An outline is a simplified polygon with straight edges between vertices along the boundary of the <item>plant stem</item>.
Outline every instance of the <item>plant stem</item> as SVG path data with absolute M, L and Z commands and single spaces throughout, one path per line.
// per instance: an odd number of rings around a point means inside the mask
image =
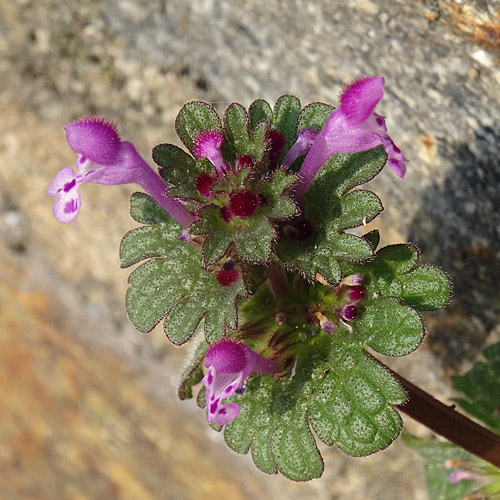
M 280 263 L 272 263 L 268 269 L 268 279 L 270 286 L 272 292 L 276 300 L 282 299 L 288 296 L 290 292 L 291 288 L 288 279 L 284 270 Z
M 393 374 L 408 394 L 408 398 L 405 403 L 396 407 L 401 411 L 451 442 L 495 466 L 500 468 L 500 436 L 479 425 L 455 410 L 455 405 L 449 406 L 442 403 L 389 368 L 376 360 Z

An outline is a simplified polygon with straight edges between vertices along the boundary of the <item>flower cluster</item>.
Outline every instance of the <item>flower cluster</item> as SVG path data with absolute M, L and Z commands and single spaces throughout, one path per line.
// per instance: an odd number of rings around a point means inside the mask
M 358 303 L 364 299 L 365 293 L 363 286 L 363 276 L 359 274 L 355 274 L 346 277 L 340 285 L 335 290 L 335 294 L 339 303 L 333 309 L 326 311 L 316 311 L 314 314 L 318 320 L 320 326 L 323 331 L 329 334 L 333 334 L 337 326 L 341 326 L 352 332 L 352 329 L 349 323 L 355 320 L 358 315 Z
M 114 124 L 105 118 L 87 117 L 66 126 L 66 140 L 77 155 L 76 168 L 68 166 L 59 171 L 46 191 L 48 195 L 56 198 L 53 211 L 57 220 L 67 224 L 75 219 L 81 207 L 80 186 L 85 182 L 107 185 L 135 183 L 141 187 L 183 228 L 175 247 L 179 255 L 190 255 L 199 266 L 190 293 L 197 298 L 186 313 L 182 308 L 185 294 L 164 303 L 169 305 L 146 318 L 138 308 L 130 316 L 140 330 L 148 331 L 165 315 L 176 314 L 191 325 L 193 315 L 215 323 L 221 330 L 219 338 L 211 332 L 211 344 L 204 357 L 207 419 L 221 426 L 235 419 L 241 409 L 237 403 L 225 401 L 244 389 L 246 379 L 253 373 L 272 375 L 287 373 L 285 365 L 296 354 L 279 357 L 285 347 L 299 343 L 298 328 L 309 323 L 318 331 L 333 335 L 340 326 L 350 331 L 364 297 L 363 276 L 356 274 L 318 281 L 332 287 L 328 305 L 305 303 L 304 308 L 292 306 L 283 317 L 297 319 L 293 329 L 283 321 L 277 327 L 265 322 L 245 331 L 268 340 L 252 350 L 243 333 L 236 342 L 227 328 L 234 323 L 228 313 L 243 295 L 251 296 L 265 280 L 269 281 L 278 305 L 268 316 L 274 319 L 288 298 L 276 296 L 290 285 L 282 268 L 300 272 L 301 287 L 306 290 L 308 281 L 321 274 L 313 264 L 311 273 L 302 256 L 288 258 L 276 248 L 281 236 L 306 254 L 325 231 L 326 219 L 313 224 L 306 218 L 305 195 L 320 170 L 330 157 L 339 153 L 359 153 L 381 146 L 385 149 L 389 165 L 399 177 L 404 177 L 406 159 L 387 133 L 385 119 L 373 111 L 383 96 L 384 79 L 380 76 L 359 79 L 345 88 L 340 99 L 340 107 L 321 119 L 305 120 L 310 110 L 292 96 L 283 96 L 273 111 L 266 101 L 255 101 L 247 111 L 238 104 L 229 105 L 223 119 L 207 103 L 188 103 L 177 116 L 176 129 L 189 153 L 171 144 L 162 144 L 153 149 L 153 158 L 160 168 L 158 173 L 147 164 L 130 142 L 122 141 Z M 363 261 L 373 256 L 370 245 L 359 237 L 342 232 L 361 223 L 355 220 L 334 228 L 339 241 L 346 241 L 346 246 L 330 253 L 321 261 L 326 269 L 340 269 L 340 261 Z M 356 213 L 373 218 L 381 211 L 376 196 L 365 192 Z M 128 265 L 146 257 L 164 258 L 166 252 L 155 241 L 141 256 L 128 259 Z M 214 298 L 199 299 L 200 290 L 212 279 L 215 285 Z M 277 276 L 267 272 L 270 264 L 282 270 L 280 287 L 271 281 Z M 164 233 L 151 227 L 145 230 L 152 238 Z M 376 164 L 366 175 L 367 180 L 380 172 Z M 188 326 L 180 344 L 193 333 Z M 162 268 L 158 280 L 164 279 L 167 268 Z M 360 183 L 352 180 L 349 189 Z M 348 203 L 339 196 L 338 204 Z M 183 284 L 189 289 L 191 280 Z M 137 299 L 143 306 L 146 301 Z

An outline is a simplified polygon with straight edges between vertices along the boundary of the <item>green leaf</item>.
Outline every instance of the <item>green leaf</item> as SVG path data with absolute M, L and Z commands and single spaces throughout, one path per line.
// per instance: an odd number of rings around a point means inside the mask
M 367 302 L 365 310 L 353 326 L 355 334 L 359 337 L 360 341 L 383 354 L 394 356 L 401 356 L 410 353 L 420 345 L 424 335 L 424 327 L 421 319 L 417 312 L 410 307 L 402 305 L 396 298 L 388 297 L 381 297 Z
M 452 471 L 444 467 L 445 460 L 456 460 L 464 462 L 475 462 L 477 459 L 473 455 L 451 443 L 445 442 L 432 441 L 414 437 L 405 431 L 402 436 L 405 443 L 412 448 L 425 459 L 424 466 L 425 477 L 429 495 L 429 500 L 461 500 L 474 490 L 478 486 L 475 482 L 468 480 L 464 480 L 452 485 L 448 480 L 449 475 Z
M 375 218 L 383 209 L 380 199 L 372 192 L 364 190 L 349 191 L 353 186 L 369 180 L 380 171 L 385 162 L 385 151 L 380 147 L 366 152 L 353 154 L 334 155 L 323 166 L 313 181 L 305 198 L 304 217 L 314 228 L 313 235 L 301 241 L 291 237 L 287 238 L 287 230 L 279 240 L 276 251 L 285 264 L 290 268 L 299 270 L 312 280 L 318 272 L 333 287 L 341 278 L 340 262 L 345 261 L 363 261 L 373 257 L 373 248 L 370 242 L 361 237 L 345 233 L 346 229 L 366 224 Z
M 253 101 L 249 108 L 250 129 L 255 129 L 258 124 L 266 120 L 270 125 L 273 115 L 271 107 L 267 101 L 260 99 Z
M 299 114 L 297 129 L 299 131 L 306 129 L 311 129 L 318 132 L 322 130 L 328 117 L 334 109 L 334 107 L 325 103 L 315 102 L 304 107 Z
M 193 398 L 192 390 L 193 386 L 200 382 L 203 377 L 203 367 L 202 363 L 205 353 L 209 347 L 209 346 L 206 342 L 202 340 L 197 347 L 190 361 L 182 373 L 179 385 L 178 392 L 179 399 L 183 400 Z
M 212 163 L 207 159 L 195 159 L 176 146 L 171 144 L 160 144 L 153 149 L 153 159 L 157 164 L 161 166 L 160 174 L 166 181 L 172 185 L 168 190 L 169 195 L 193 202 L 206 203 L 207 199 L 199 193 L 196 187 L 196 179 L 203 173 L 212 174 L 214 169 Z
M 135 193 L 131 200 L 132 207 L 131 212 L 135 220 L 151 225 L 130 231 L 122 240 L 121 249 L 122 266 L 126 267 L 145 259 L 150 259 L 135 269 L 129 278 L 130 287 L 127 292 L 126 303 L 128 315 L 136 328 L 143 332 L 148 332 L 165 316 L 164 328 L 167 335 L 172 342 L 179 345 L 185 342 L 192 336 L 201 321 L 204 317 L 204 331 L 208 342 L 213 342 L 222 337 L 226 328 L 235 329 L 237 325 L 236 310 L 236 302 L 239 296 L 245 296 L 244 285 L 241 274 L 237 282 L 230 286 L 222 287 L 216 279 L 216 273 L 205 270 L 200 265 L 200 250 L 190 243 L 179 241 L 178 235 L 182 228 L 174 222 L 164 210 L 150 197 L 141 193 Z
M 398 297 L 405 305 L 410 306 L 419 311 L 428 311 L 438 309 L 445 306 L 449 301 L 451 292 L 449 279 L 444 272 L 435 267 L 427 265 L 417 266 L 419 256 L 416 248 L 408 244 L 386 246 L 377 252 L 374 259 L 368 262 L 356 264 L 352 263 L 343 263 L 344 274 L 352 274 L 359 273 L 363 275 L 366 294 L 368 298 L 376 296 L 391 297 Z
M 462 393 L 464 397 L 454 399 L 467 413 L 480 420 L 485 424 L 494 432 L 500 434 L 500 417 L 499 413 L 500 403 L 500 342 L 483 349 L 483 355 L 486 362 L 481 361 L 477 362 L 465 375 L 452 377 L 452 384 L 454 389 Z
M 386 154 L 383 146 L 366 151 L 358 153 L 350 153 L 336 154 L 330 157 L 321 168 L 315 177 L 309 190 L 314 189 L 324 192 L 323 184 L 327 184 L 329 190 L 338 196 L 340 196 L 354 187 L 367 182 L 377 175 L 382 169 L 386 161 Z
M 226 223 L 222 218 L 219 207 L 211 205 L 202 209 L 199 213 L 201 220 L 194 223 L 191 229 L 191 234 L 206 235 L 202 251 L 203 259 L 207 266 L 219 260 L 228 250 L 229 245 L 233 244 L 236 251 L 240 257 L 250 262 L 261 263 L 267 262 L 271 252 L 271 243 L 277 237 L 274 228 L 266 216 L 257 212 L 250 217 L 245 219 L 234 218 L 230 223 Z
M 194 142 L 196 138 L 202 131 L 217 130 L 222 132 L 222 128 L 220 119 L 215 109 L 205 102 L 195 101 L 186 104 L 182 107 L 176 119 L 175 126 L 178 136 L 191 153 L 193 153 Z
M 283 151 L 287 151 L 295 142 L 297 138 L 297 122 L 301 107 L 300 101 L 297 97 L 289 95 L 282 95 L 277 101 L 274 107 L 272 123 L 272 128 L 279 130 L 284 136 L 286 141 L 286 145 Z
M 224 117 L 224 126 L 230 143 L 238 155 L 249 155 L 258 161 L 261 160 L 267 145 L 266 138 L 266 133 L 267 127 L 266 123 L 261 123 L 256 126 L 252 134 L 249 129 L 249 121 L 247 113 L 244 107 L 236 103 L 232 103 L 226 110 Z
M 322 334 L 301 345 L 293 375 L 277 380 L 267 376 L 254 376 L 250 378 L 243 394 L 236 395 L 230 399 L 240 405 L 241 410 L 237 418 L 225 426 L 224 439 L 232 449 L 240 453 L 247 453 L 250 449 L 256 466 L 268 473 L 280 472 L 287 477 L 302 482 L 320 476 L 323 470 L 323 463 L 309 426 L 309 421 L 318 436 L 328 445 L 336 444 L 347 453 L 354 456 L 366 455 L 386 447 L 396 438 L 401 429 L 401 419 L 392 405 L 404 403 L 406 396 L 405 392 L 385 369 L 366 355 L 356 339 L 344 329 L 338 329 L 333 335 Z

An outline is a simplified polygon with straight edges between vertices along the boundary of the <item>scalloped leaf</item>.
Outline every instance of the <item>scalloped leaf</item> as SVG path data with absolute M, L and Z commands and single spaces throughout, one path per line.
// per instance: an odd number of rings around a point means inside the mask
M 145 259 L 150 259 L 135 269 L 129 277 L 130 286 L 127 292 L 126 305 L 128 314 L 135 327 L 142 332 L 149 332 L 163 317 L 165 331 L 170 340 L 177 345 L 184 343 L 192 336 L 202 319 L 204 319 L 204 330 L 207 341 L 211 343 L 222 337 L 226 328 L 237 328 L 236 305 L 237 297 L 246 296 L 241 271 L 238 281 L 230 286 L 222 287 L 216 279 L 216 274 L 202 269 L 200 265 L 200 250 L 190 243 L 179 241 L 178 235 L 182 228 L 172 220 L 166 212 L 150 197 L 142 193 L 135 193 L 131 199 L 131 214 L 137 221 L 151 225 L 133 230 L 126 234 L 122 241 L 120 252 L 123 268 Z
M 224 117 L 224 126 L 229 140 L 238 155 L 249 155 L 259 161 L 261 160 L 267 145 L 265 137 L 267 127 L 265 123 L 259 123 L 251 135 L 249 128 L 249 120 L 247 112 L 244 107 L 236 103 L 232 103 L 226 110 Z
M 380 242 L 380 235 L 379 231 L 375 229 L 363 235 L 363 239 L 369 243 L 374 251 L 376 250 Z
M 373 257 L 373 248 L 370 242 L 361 237 L 345 233 L 344 230 L 368 223 L 384 210 L 381 201 L 374 193 L 364 190 L 348 191 L 356 185 L 369 180 L 378 173 L 383 166 L 386 158 L 384 148 L 376 148 L 362 153 L 335 155 L 325 163 L 313 181 L 305 199 L 304 216 L 315 228 L 313 234 L 302 242 L 286 237 L 286 231 L 277 244 L 277 253 L 287 267 L 301 271 L 311 280 L 319 273 L 332 287 L 341 279 L 340 261 L 363 261 Z
M 299 131 L 306 129 L 310 129 L 320 132 L 323 128 L 327 119 L 335 108 L 333 106 L 319 102 L 314 102 L 304 107 L 301 111 L 298 118 L 297 129 Z
M 499 413 L 500 403 L 500 342 L 487 347 L 483 351 L 485 362 L 479 361 L 464 375 L 451 377 L 453 388 L 461 393 L 465 396 L 454 399 L 466 412 L 480 420 L 488 426 L 492 431 L 500 434 L 500 417 Z
M 283 170 L 276 170 L 271 177 L 266 178 L 257 184 L 249 182 L 250 190 L 258 195 L 262 195 L 265 200 L 250 217 L 244 218 L 234 217 L 228 224 L 222 217 L 220 208 L 214 205 L 206 207 L 199 211 L 200 221 L 195 222 L 191 228 L 191 234 L 207 235 L 203 245 L 203 258 L 206 263 L 210 264 L 218 260 L 227 252 L 229 245 L 234 245 L 235 250 L 242 259 L 256 263 L 266 263 L 271 253 L 271 246 L 276 237 L 276 231 L 272 223 L 273 220 L 283 220 L 294 216 L 297 212 L 297 207 L 291 200 L 287 193 L 296 180 L 296 176 L 288 174 Z
M 343 263 L 343 269 L 345 274 L 359 273 L 363 275 L 367 299 L 374 296 L 395 297 L 401 300 L 404 305 L 410 306 L 419 311 L 430 311 L 444 307 L 449 301 L 451 293 L 451 288 L 449 279 L 445 273 L 439 269 L 429 265 L 417 266 L 419 258 L 418 250 L 410 244 L 398 244 L 384 247 L 377 252 L 373 260 L 365 263 Z
M 326 192 L 326 188 L 322 187 L 321 184 L 326 184 L 329 190 L 338 196 L 357 186 L 367 182 L 373 178 L 381 171 L 385 164 L 386 160 L 386 155 L 384 147 L 380 146 L 376 148 L 358 153 L 348 153 L 336 154 L 330 157 L 321 168 L 315 177 L 309 190 L 314 189 L 322 192 Z
M 380 353 L 393 356 L 401 356 L 410 353 L 420 345 L 424 335 L 424 328 L 422 320 L 416 311 L 412 308 L 401 304 L 398 299 L 391 297 L 381 297 L 367 302 L 365 310 L 353 325 L 354 332 L 362 342 Z
M 215 109 L 207 103 L 200 101 L 194 101 L 184 105 L 181 109 L 176 118 L 175 127 L 177 134 L 185 146 L 193 153 L 193 146 L 196 138 L 202 131 L 217 130 L 222 132 L 222 127 L 220 118 Z
M 245 392 L 230 399 L 240 405 L 241 410 L 237 418 L 225 426 L 224 436 L 229 447 L 240 453 L 246 453 L 251 449 L 253 459 L 257 467 L 268 473 L 280 472 L 287 477 L 302 482 L 322 475 L 323 463 L 309 426 L 308 420 L 319 438 L 329 445 L 336 444 L 347 453 L 354 456 L 366 455 L 387 447 L 397 436 L 401 429 L 401 418 L 393 407 L 406 401 L 406 394 L 389 372 L 365 354 L 356 338 L 343 329 L 339 329 L 334 335 L 321 334 L 302 346 L 293 376 L 275 381 L 270 376 L 254 376 L 249 379 Z
M 291 95 L 283 95 L 277 100 L 273 111 L 272 128 L 279 130 L 285 138 L 286 144 L 284 152 L 291 148 L 297 139 L 297 124 L 298 118 L 301 108 L 300 100 L 296 97 Z
M 160 144 L 153 149 L 153 159 L 160 167 L 160 175 L 173 186 L 168 188 L 168 194 L 171 196 L 200 203 L 206 203 L 207 199 L 196 189 L 196 179 L 203 173 L 213 174 L 215 168 L 208 159 L 195 159 L 181 149 L 174 145 L 170 144 Z
M 253 101 L 249 108 L 249 115 L 250 125 L 251 129 L 255 129 L 258 124 L 264 121 L 266 121 L 270 124 L 272 121 L 273 114 L 272 109 L 268 102 L 262 99 L 258 99 Z

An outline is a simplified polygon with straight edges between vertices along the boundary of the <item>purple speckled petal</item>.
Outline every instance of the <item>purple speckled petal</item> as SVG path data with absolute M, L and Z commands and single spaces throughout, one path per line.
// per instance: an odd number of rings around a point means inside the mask
M 115 125 L 110 121 L 105 118 L 96 116 L 89 116 L 74 122 L 65 127 L 67 141 L 73 150 L 82 155 L 83 158 L 88 159 L 99 165 L 108 165 L 114 162 L 119 151 L 121 142 Z
M 240 408 L 237 404 L 231 403 L 222 406 L 221 401 L 234 395 L 242 387 L 245 380 L 253 371 L 260 373 L 272 374 L 281 370 L 276 362 L 267 359 L 253 351 L 243 343 L 228 339 L 224 339 L 211 346 L 205 357 L 205 364 L 207 371 L 202 381 L 206 388 L 207 420 L 223 425 L 233 419 L 238 415 Z
M 238 415 L 241 409 L 239 405 L 235 403 L 228 403 L 226 404 L 218 404 L 215 410 L 210 416 L 209 421 L 213 420 L 215 424 L 222 426 L 235 419 Z
M 67 192 L 63 191 L 62 190 L 53 207 L 53 214 L 58 221 L 62 223 L 67 223 L 71 222 L 76 218 L 81 206 L 81 197 L 78 188 L 78 184 L 75 183 L 74 187 Z
M 408 161 L 398 147 L 394 143 L 387 133 L 387 129 L 384 117 L 375 113 L 373 113 L 365 123 L 360 126 L 365 130 L 370 131 L 379 135 L 388 156 L 388 163 L 391 168 L 400 178 L 404 178 L 406 170 L 406 162 Z
M 73 168 L 68 166 L 61 169 L 56 175 L 50 184 L 45 193 L 49 196 L 57 196 L 64 188 L 75 180 L 75 174 Z

